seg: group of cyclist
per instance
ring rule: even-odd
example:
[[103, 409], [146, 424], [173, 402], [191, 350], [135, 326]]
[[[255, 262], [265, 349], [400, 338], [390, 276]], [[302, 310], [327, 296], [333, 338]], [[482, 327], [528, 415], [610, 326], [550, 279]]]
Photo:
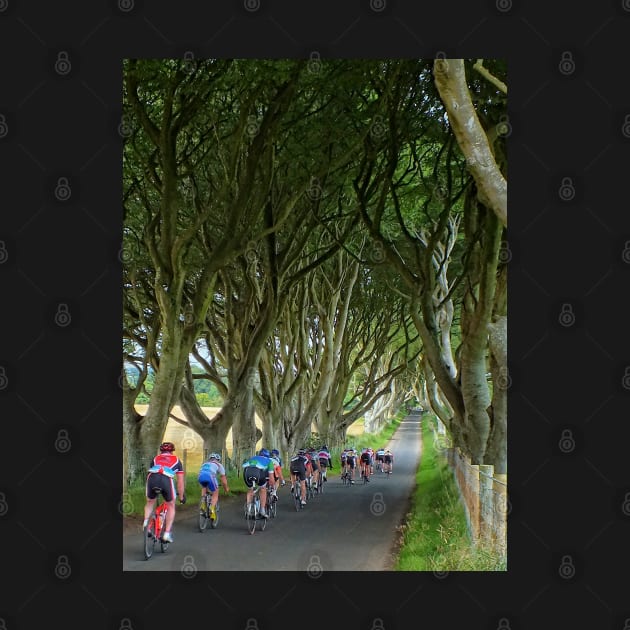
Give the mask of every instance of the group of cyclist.
[[[157, 495], [160, 491], [168, 507], [163, 538], [167, 542], [173, 542], [171, 530], [175, 515], [175, 480], [181, 505], [186, 502], [184, 486], [184, 470], [181, 460], [174, 454], [175, 446], [170, 442], [163, 442], [159, 448], [160, 453], [153, 458], [147, 477], [143, 529], [146, 527], [156, 501]], [[261, 515], [264, 519], [270, 517], [266, 510], [268, 491], [277, 499], [277, 489], [285, 484], [282, 462], [278, 449], [261, 448], [256, 454], [244, 460], [242, 464], [244, 482], [248, 488], [246, 497], [247, 509], [252, 510], [254, 481], [260, 488]], [[291, 482], [291, 493], [300, 493], [300, 501], [303, 507], [307, 499], [306, 479], [310, 480], [315, 490], [327, 480], [327, 469], [333, 469], [332, 457], [326, 444], [318, 448], [301, 448], [290, 459], [288, 466]], [[393, 456], [390, 450], [383, 448], [376, 451], [370, 448], [363, 448], [360, 454], [353, 448], [345, 448], [341, 454], [341, 474], [347, 471], [353, 484], [355, 471], [358, 463], [367, 481], [374, 472], [374, 461], [381, 465], [383, 472], [392, 473]], [[207, 492], [211, 494], [211, 504], [210, 519], [216, 518], [216, 507], [219, 496], [219, 483], [227, 494], [229, 490], [225, 469], [219, 453], [211, 453], [201, 467], [197, 478], [201, 488], [202, 505]]]
[[354, 485], [355, 475], [355, 471], [359, 466], [361, 476], [366, 482], [370, 482], [370, 476], [374, 474], [374, 462], [379, 467], [382, 472], [389, 474], [393, 473], [393, 455], [390, 449], [383, 447], [375, 451], [369, 447], [363, 448], [360, 453], [354, 448], [350, 447], [343, 450], [340, 455], [341, 463], [341, 475], [347, 474], [350, 479], [350, 483]]

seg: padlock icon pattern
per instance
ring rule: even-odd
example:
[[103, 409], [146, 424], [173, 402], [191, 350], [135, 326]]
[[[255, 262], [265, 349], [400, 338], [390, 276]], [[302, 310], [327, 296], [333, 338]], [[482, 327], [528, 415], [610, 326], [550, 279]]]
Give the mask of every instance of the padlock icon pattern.
[[63, 202], [67, 201], [71, 198], [72, 192], [69, 182], [68, 177], [59, 177], [54, 191], [55, 198], [59, 201]]
[[385, 630], [385, 626], [384, 625], [383, 620], [384, 619], [376, 617], [378, 618], [374, 618], [372, 625], [371, 630]]
[[59, 75], [64, 76], [70, 73], [72, 67], [70, 62], [69, 55], [67, 51], [60, 51], [57, 56], [54, 66], [55, 70]]
[[308, 187], [306, 195], [313, 201], [320, 199], [322, 194], [322, 190], [319, 179], [313, 175], [310, 179], [309, 189]]
[[573, 563], [572, 557], [569, 555], [563, 555], [562, 559], [558, 570], [560, 575], [563, 579], [570, 579], [574, 577], [575, 573], [575, 567]]
[[57, 560], [54, 572], [56, 577], [60, 579], [64, 580], [70, 577], [71, 573], [71, 567], [67, 555], [60, 555]]
[[624, 389], [629, 390], [630, 390], [630, 366], [626, 366], [623, 377], [622, 378], [622, 385]]
[[129, 618], [126, 617], [121, 620], [120, 626], [120, 630], [133, 630], [133, 627]]
[[245, 630], [258, 630], [258, 626], [257, 621], [255, 618], [248, 618], [246, 622]]
[[120, 122], [118, 126], [118, 133], [121, 137], [125, 139], [130, 137], [133, 131], [133, 129], [128, 116], [125, 112], [121, 116]]
[[499, 389], [504, 390], [509, 389], [512, 384], [512, 380], [507, 367], [499, 367], [499, 374], [497, 380], [497, 385]]
[[246, 128], [245, 128], [247, 135], [252, 138], [257, 135], [259, 129], [259, 125], [258, 121], [256, 117], [252, 115], [249, 115], [247, 121]]
[[512, 258], [512, 253], [508, 242], [504, 240], [501, 240], [498, 256], [498, 261], [502, 264], [506, 264], [510, 262]]
[[497, 626], [497, 630], [511, 630], [510, 628], [510, 624], [508, 619], [504, 617], [503, 617], [501, 618], [500, 618]]
[[188, 74], [192, 74], [196, 70], [197, 64], [194, 55], [193, 51], [186, 51], [184, 54], [184, 71]]
[[497, 10], [503, 13], [507, 13], [512, 8], [513, 4], [512, 5], [512, 0], [496, 0], [496, 4]]
[[625, 516], [630, 516], [630, 492], [627, 492], [624, 497], [624, 500], [622, 504], [622, 511]]
[[[0, 13], [5, 12], [9, 5], [9, 1], [7, 0], [0, 0]], [[4, 627], [0, 627], [0, 630], [4, 630]]]
[[182, 441], [182, 449], [190, 450], [194, 450], [197, 445], [196, 432], [189, 428], [188, 427], [184, 433]]
[[561, 436], [558, 445], [561, 452], [566, 453], [571, 453], [575, 448], [575, 442], [572, 431], [569, 429], [565, 429], [561, 432]]
[[561, 179], [561, 184], [558, 191], [559, 196], [562, 201], [571, 201], [575, 196], [575, 188], [571, 177], [565, 177]]
[[323, 567], [319, 555], [312, 555], [310, 559], [307, 568], [307, 572], [310, 578], [318, 579], [323, 573]]
[[[4, 618], [0, 617], [0, 630], [7, 630], [6, 620]], [[1, 5], [2, 4], [1, 0], [0, 1], [0, 11], [2, 10]]]
[[194, 577], [197, 573], [197, 569], [192, 555], [185, 555], [181, 570], [182, 576], [189, 579]]
[[56, 325], [63, 328], [67, 326], [71, 323], [71, 316], [69, 310], [68, 304], [64, 303], [59, 303], [54, 319]]
[[385, 135], [386, 131], [386, 127], [383, 121], [383, 117], [379, 115], [376, 115], [370, 127], [370, 134], [372, 138], [378, 140], [382, 139]]
[[630, 241], [626, 241], [622, 253], [622, 259], [626, 264], [630, 264]]
[[260, 7], [260, 0], [244, 0], [244, 7], [247, 11], [252, 12], [253, 12], [257, 11]]
[[64, 454], [68, 452], [71, 448], [71, 441], [67, 429], [60, 429], [57, 434], [55, 442], [55, 448], [59, 453]]
[[501, 115], [496, 126], [496, 130], [499, 137], [509, 137], [512, 132], [512, 126], [507, 115]]
[[7, 388], [9, 384], [9, 380], [6, 374], [6, 370], [4, 366], [0, 366], [0, 391], [5, 389]]
[[9, 255], [4, 241], [0, 240], [0, 264], [1, 264], [5, 263], [8, 259]]
[[0, 139], [1, 139], [7, 136], [8, 134], [9, 129], [6, 120], [5, 116], [2, 114], [0, 114]]
[[6, 496], [4, 492], [0, 492], [0, 517], [3, 517], [8, 513], [9, 507], [8, 503], [6, 499]]
[[572, 305], [569, 303], [564, 303], [561, 308], [561, 311], [559, 317], [559, 322], [562, 326], [567, 327], [572, 326], [575, 322], [575, 315], [573, 311]]
[[575, 70], [575, 64], [572, 53], [569, 51], [564, 51], [561, 55], [561, 57], [558, 68], [561, 74], [568, 76], [572, 74]]
[[372, 501], [370, 505], [370, 512], [375, 516], [380, 516], [385, 513], [386, 509], [386, 505], [383, 499], [382, 493], [376, 492], [373, 496]]
[[309, 61], [307, 65], [308, 71], [315, 74], [320, 72], [322, 68], [322, 65], [320, 53], [317, 51], [312, 51], [309, 56]]
[[135, 5], [134, 0], [118, 0], [118, 7], [121, 11], [126, 13], [132, 11]]
[[626, 114], [628, 115], [625, 115], [621, 130], [624, 137], [630, 139], [630, 114]]
[[370, 0], [370, 6], [371, 10], [377, 13], [381, 12], [386, 8], [387, 4], [387, 0]]

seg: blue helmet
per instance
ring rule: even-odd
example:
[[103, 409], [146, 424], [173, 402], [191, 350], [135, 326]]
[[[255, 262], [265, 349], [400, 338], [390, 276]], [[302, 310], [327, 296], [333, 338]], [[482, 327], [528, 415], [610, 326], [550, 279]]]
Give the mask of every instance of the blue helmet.
[[279, 456], [280, 454], [278, 449], [272, 449], [271, 451], [271, 455], [274, 456]]
[[268, 449], [264, 448], [261, 448], [258, 454], [258, 455], [266, 457], [270, 457], [270, 453]]

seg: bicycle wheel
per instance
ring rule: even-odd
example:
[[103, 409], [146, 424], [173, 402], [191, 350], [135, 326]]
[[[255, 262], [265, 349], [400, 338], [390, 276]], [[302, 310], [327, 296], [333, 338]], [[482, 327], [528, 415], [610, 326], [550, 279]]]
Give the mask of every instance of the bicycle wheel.
[[319, 492], [321, 495], [324, 491], [324, 487], [326, 479], [326, 474], [327, 473], [323, 472], [320, 478], [319, 488]]
[[[257, 517], [255, 506], [255, 501], [251, 513], [246, 511], [247, 526], [250, 534], [254, 533], [256, 526], [256, 515]], [[247, 511], [247, 505], [246, 508]]]
[[272, 496], [270, 503], [269, 503], [267, 508], [268, 512], [272, 518], [276, 518], [277, 508], [277, 498], [276, 496]]
[[267, 525], [268, 518], [266, 518], [259, 514], [258, 517], [258, 519], [260, 523], [260, 527], [261, 531], [264, 531]]
[[147, 561], [153, 554], [156, 539], [155, 536], [155, 520], [153, 516], [149, 520], [148, 525], [143, 530], [144, 556]]
[[211, 518], [209, 519], [210, 525], [212, 529], [216, 529], [218, 525], [219, 519], [219, 504], [218, 501], [215, 507], [215, 515], [214, 519]]
[[301, 508], [301, 492], [299, 482], [295, 482], [294, 494], [294, 502], [296, 511], [299, 511]]
[[207, 496], [205, 494], [203, 502], [202, 507], [200, 507], [199, 518], [199, 528], [200, 532], [205, 531], [208, 525], [209, 517], [208, 512], [209, 508]]

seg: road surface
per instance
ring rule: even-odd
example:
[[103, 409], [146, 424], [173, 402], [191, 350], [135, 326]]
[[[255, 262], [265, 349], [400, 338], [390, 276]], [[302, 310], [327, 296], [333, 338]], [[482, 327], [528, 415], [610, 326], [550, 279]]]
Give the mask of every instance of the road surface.
[[[148, 561], [144, 559], [140, 526], [123, 536], [123, 571], [183, 571], [184, 575], [199, 571], [306, 571], [315, 576], [321, 571], [387, 571], [393, 569], [394, 551], [399, 535], [397, 530], [407, 512], [421, 453], [420, 415], [412, 415], [403, 420], [389, 444], [394, 456], [394, 474], [374, 473], [369, 484], [362, 484], [358, 469], [354, 486], [343, 486], [339, 476], [339, 463], [335, 461], [333, 471], [329, 471], [324, 493], [316, 496], [300, 511], [296, 512], [288, 484], [279, 490], [279, 499], [276, 519], [270, 518], [265, 531], [256, 530], [254, 534], [249, 533], [243, 513], [244, 495], [220, 498], [220, 520], [217, 528], [199, 532], [196, 513], [177, 518], [173, 529], [174, 541], [163, 554], [157, 544], [154, 554]], [[189, 497], [195, 504], [198, 497]]]

